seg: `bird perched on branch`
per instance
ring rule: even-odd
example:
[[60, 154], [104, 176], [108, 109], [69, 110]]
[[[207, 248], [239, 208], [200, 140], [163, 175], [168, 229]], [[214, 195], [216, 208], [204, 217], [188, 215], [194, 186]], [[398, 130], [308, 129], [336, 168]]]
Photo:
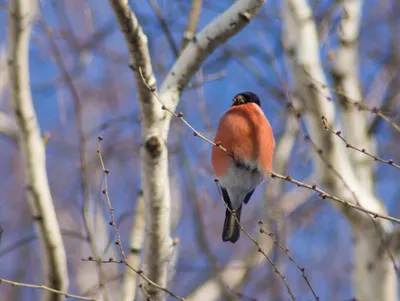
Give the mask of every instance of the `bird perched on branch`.
[[[272, 170], [272, 162], [275, 145], [272, 129], [268, 121], [261, 108], [258, 96], [250, 92], [244, 92], [234, 96], [232, 106], [221, 119], [217, 131], [214, 141], [217, 145], [212, 148], [212, 165], [222, 191], [222, 195], [223, 199], [227, 205], [234, 213], [233, 215], [227, 208], [222, 236], [222, 240], [234, 243], [239, 239], [240, 233], [240, 227], [234, 216], [240, 221], [242, 205], [248, 203], [255, 189], [265, 178], [269, 176]], [[222, 150], [219, 145], [225, 148], [227, 151]]]

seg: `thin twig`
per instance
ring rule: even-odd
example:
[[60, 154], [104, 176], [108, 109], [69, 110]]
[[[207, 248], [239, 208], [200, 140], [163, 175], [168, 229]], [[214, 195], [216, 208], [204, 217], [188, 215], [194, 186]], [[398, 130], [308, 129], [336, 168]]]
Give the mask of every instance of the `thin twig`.
[[102, 168], [103, 172], [104, 190], [103, 188], [102, 193], [105, 195], [111, 216], [111, 220], [109, 223], [113, 228], [117, 239], [115, 243], [119, 248], [121, 255], [125, 263], [126, 259], [125, 254], [122, 245], [121, 240], [115, 221], [114, 209], [112, 206], [109, 195], [108, 190], [108, 178], [107, 176], [109, 172], [105, 167], [102, 156], [100, 145], [101, 147], [101, 142], [103, 139], [100, 135], [98, 138], [98, 147], [97, 151]]
[[108, 191], [108, 178], [109, 170], [105, 168], [104, 160], [103, 159], [101, 149], [101, 142], [104, 138], [102, 136], [98, 136], [98, 147], [97, 151], [101, 165], [104, 177], [104, 188], [102, 192], [105, 196], [107, 202], [111, 217], [109, 224], [113, 227], [117, 239], [115, 243], [119, 248], [122, 259], [123, 260], [117, 261], [111, 258], [107, 261], [96, 260], [90, 257], [86, 260], [82, 259], [84, 261], [94, 261], [98, 263], [116, 263], [123, 264], [134, 272], [147, 282], [149, 285], [154, 287], [168, 294], [172, 297], [176, 299], [181, 301], [185, 301], [185, 298], [179, 296], [174, 293], [165, 287], [163, 287], [154, 282], [146, 276], [142, 270], [137, 270], [130, 265], [127, 260], [124, 252], [122, 243], [121, 239], [115, 220], [114, 212]]
[[[299, 123], [300, 127], [303, 131], [304, 138], [314, 151], [321, 159], [324, 163], [326, 167], [332, 171], [341, 181], [345, 187], [351, 194], [355, 201], [357, 209], [366, 212], [366, 209], [363, 208], [356, 195], [351, 189], [340, 173], [335, 169], [333, 167], [323, 154], [322, 149], [319, 149], [315, 143], [311, 140], [310, 135], [307, 134], [307, 128], [303, 119], [300, 111], [296, 110], [293, 104], [290, 91], [288, 91], [288, 87], [285, 83], [284, 85], [287, 102], [287, 108], [296, 116]], [[387, 242], [384, 237], [383, 232], [381, 228], [370, 214], [368, 217], [379, 234], [379, 238], [393, 264], [395, 271], [399, 274], [399, 270], [395, 259], [389, 247]], [[315, 89], [315, 84], [312, 83], [308, 85], [309, 90], [310, 89], [316, 90], [319, 93], [323, 94], [319, 89]], [[342, 93], [349, 102], [357, 105], [359, 102], [352, 100]], [[307, 76], [314, 82], [318, 83], [312, 76], [306, 73]], [[379, 113], [379, 110], [373, 107], [372, 112], [375, 113]], [[324, 84], [319, 83], [323, 89], [328, 87]], [[373, 216], [376, 218], [380, 215], [376, 213]], [[332, 99], [324, 95], [328, 101]], [[362, 109], [362, 103], [360, 103], [359, 109]], [[341, 91], [337, 91], [338, 94]]]
[[272, 172], [271, 175], [272, 178], [276, 178], [290, 182], [298, 186], [298, 187], [302, 187], [319, 193], [319, 198], [325, 199], [329, 199], [339, 203], [346, 207], [352, 208], [368, 214], [375, 219], [379, 218], [394, 222], [400, 224], [400, 219], [387, 215], [377, 213], [359, 206], [337, 197], [330, 194], [321, 189], [315, 184], [307, 184], [300, 181], [294, 179], [289, 175], [285, 176]]
[[146, 298], [146, 301], [155, 301], [155, 300], [151, 298], [151, 296], [147, 290], [146, 290], [144, 285], [143, 284], [139, 284], [139, 287], [142, 291]]
[[[350, 208], [358, 210], [362, 212], [370, 214], [373, 218], [379, 218], [391, 221], [400, 224], [400, 219], [387, 215], [374, 212], [352, 203], [330, 194], [317, 187], [317, 184], [306, 184], [294, 179], [290, 175], [286, 176], [276, 173], [272, 172], [271, 175], [272, 178], [276, 178], [288, 181], [301, 187], [313, 190], [319, 193], [319, 197], [323, 199], [328, 198]], [[195, 136], [199, 137], [214, 147], [217, 147], [224, 151], [228, 153], [228, 155], [232, 156], [227, 149], [224, 148], [221, 144], [212, 142], [211, 140], [205, 137], [202, 133], [198, 131], [187, 122], [183, 117], [183, 113], [176, 113], [167, 108], [158, 96], [154, 88], [150, 87], [147, 83], [141, 72], [141, 70], [139, 67], [139, 71], [142, 76], [142, 80], [147, 87], [161, 104], [163, 109], [182, 121], [189, 129], [191, 129], [194, 135]], [[301, 113], [297, 112], [292, 103], [288, 101], [288, 108], [291, 108], [296, 115], [297, 119], [301, 117]], [[305, 136], [306, 140], [310, 140], [309, 136]], [[290, 98], [290, 94], [288, 97]]]
[[280, 249], [287, 255], [289, 260], [295, 264], [298, 269], [302, 274], [302, 276], [313, 295], [316, 301], [319, 301], [320, 299], [316, 294], [313, 288], [312, 287], [310, 282], [305, 273], [305, 268], [300, 267], [300, 265], [292, 258], [288, 249], [279, 244], [275, 237], [274, 233], [270, 232], [271, 233], [266, 232], [262, 226], [263, 225], [262, 221], [259, 221], [260, 231], [260, 233], [262, 233], [269, 236], [273, 241], [276, 246]]
[[222, 196], [222, 192], [218, 179], [214, 180], [218, 189], [220, 195], [220, 199], [228, 210], [229, 210], [234, 217], [236, 221], [239, 225], [241, 231], [257, 246], [258, 250], [267, 260], [274, 269], [275, 273], [277, 273], [282, 280], [287, 289], [288, 292], [292, 300], [294, 301], [296, 300], [288, 284], [287, 279], [279, 270], [275, 263], [272, 260], [262, 249], [256, 239], [245, 230], [236, 215], [236, 214], [235, 210], [231, 210], [228, 205], [224, 200]]
[[355, 150], [368, 156], [372, 158], [376, 161], [387, 164], [396, 168], [400, 169], [400, 166], [391, 159], [387, 160], [381, 158], [370, 153], [364, 148], [361, 149], [352, 145], [342, 136], [342, 132], [340, 131], [336, 131], [330, 128], [328, 122], [327, 118], [325, 116], [321, 116], [321, 119], [325, 129], [333, 134], [337, 136], [346, 144], [346, 148], [349, 148]]
[[[351, 188], [344, 178], [332, 165], [326, 158], [323, 153], [323, 150], [318, 147], [314, 141], [313, 141], [308, 133], [307, 128], [300, 112], [296, 110], [291, 99], [291, 95], [289, 91], [287, 91], [288, 108], [292, 110], [295, 115], [296, 116], [300, 126], [303, 130], [303, 135], [306, 142], [310, 145], [313, 150], [320, 158], [324, 163], [327, 169], [331, 170], [333, 173], [341, 182], [345, 187], [347, 191], [349, 191], [353, 198], [357, 207], [361, 211], [366, 212], [367, 210], [362, 205], [354, 191]], [[379, 235], [379, 238], [385, 250], [392, 262], [396, 273], [399, 273], [399, 269], [395, 259], [387, 242], [384, 237], [383, 231], [380, 225], [374, 220], [379, 214], [375, 213], [373, 217], [370, 215], [366, 215], [368, 216]], [[312, 83], [309, 87], [311, 89], [315, 89], [315, 87]]]
[[[399, 125], [391, 118], [385, 114], [384, 114], [380, 108], [375, 107], [371, 107], [363, 101], [361, 100], [356, 100], [349, 97], [343, 92], [342, 91], [338, 89], [332, 88], [324, 84], [319, 82], [311, 77], [311, 76], [307, 74], [307, 75], [311, 81], [318, 85], [323, 89], [327, 89], [334, 92], [339, 95], [344, 97], [343, 98], [343, 99], [356, 107], [357, 109], [362, 110], [368, 111], [379, 116], [383, 119], [389, 123], [389, 125], [397, 131], [400, 132], [400, 125]], [[313, 88], [312, 84], [311, 83], [308, 87]], [[328, 96], [328, 100], [332, 100], [329, 98]]]
[[[373, 216], [368, 215], [377, 231], [379, 232], [380, 240], [392, 262], [397, 273], [399, 270], [393, 255], [388, 246], [383, 236], [381, 228], [373, 218], [377, 218], [379, 217], [400, 223], [400, 220], [392, 217], [376, 213], [364, 208], [359, 201], [358, 198], [354, 192], [349, 186], [340, 173], [335, 169], [331, 165], [322, 154], [322, 150], [318, 148], [316, 144], [311, 140], [310, 135], [304, 134], [304, 138], [309, 145], [311, 145], [316, 154], [322, 159], [327, 168], [331, 170], [341, 181], [345, 187], [351, 194], [355, 201], [356, 205], [340, 199], [336, 197], [329, 199], [338, 200], [343, 204], [366, 213], [372, 214]], [[162, 101], [155, 92], [155, 88], [150, 87], [147, 83], [139, 67], [139, 71], [143, 81], [146, 86], [153, 94], [162, 105], [162, 109], [167, 111], [177, 118], [181, 119], [182, 122], [192, 130], [195, 136], [198, 136], [207, 142], [225, 151], [232, 157], [234, 156], [222, 146], [220, 142], [214, 143], [192, 127], [183, 117], [182, 113], [177, 114], [166, 107]], [[287, 100], [287, 106], [295, 115], [300, 124], [300, 127], [304, 128], [304, 132], [307, 133], [306, 127], [302, 118], [302, 114], [296, 110], [291, 99], [291, 94], [285, 87]], [[327, 194], [325, 194], [325, 199]]]
[[188, 84], [186, 88], [186, 90], [194, 89], [198, 87], [203, 85], [204, 83], [213, 81], [218, 80], [226, 76], [227, 76], [227, 72], [223, 71], [222, 71], [208, 75], [203, 76], [200, 80], [194, 81]]
[[174, 116], [182, 121], [188, 128], [192, 130], [194, 136], [202, 139], [208, 143], [226, 152], [231, 156], [232, 156], [227, 149], [224, 148], [221, 144], [222, 143], [215, 143], [209, 139], [205, 137], [202, 133], [198, 131], [185, 120], [183, 116], [183, 113], [178, 113], [178, 114], [166, 107], [162, 100], [159, 97], [157, 93], [155, 93], [155, 88], [150, 87], [150, 86], [146, 81], [144, 77], [142, 72], [141, 67], [139, 67], [139, 71], [142, 78], [143, 82], [146, 86], [152, 93], [157, 100], [161, 103], [163, 111], [164, 110], [165, 110]]
[[175, 57], [176, 59], [179, 55], [179, 51], [177, 46], [170, 31], [169, 26], [163, 15], [161, 10], [157, 3], [153, 0], [148, 0], [156, 15], [160, 23], [161, 27], [164, 32], [170, 46]]
[[80, 296], [71, 294], [51, 288], [47, 286], [43, 285], [37, 285], [24, 283], [12, 281], [7, 279], [1, 278], [0, 279], [0, 284], [2, 283], [6, 283], [12, 285], [10, 286], [26, 287], [30, 288], [43, 290], [51, 292], [60, 295], [64, 296], [66, 298], [71, 298], [80, 300], [95, 301], [100, 301], [99, 299], [88, 297]]
[[190, 13], [188, 18], [188, 22], [186, 28], [184, 32], [184, 38], [181, 47], [181, 53], [189, 43], [191, 41], [195, 38], [198, 21], [200, 16], [203, 3], [203, 0], [192, 0], [192, 5]]
[[[84, 132], [82, 102], [78, 92], [66, 67], [59, 49], [53, 39], [51, 31], [48, 27], [43, 18], [41, 18], [40, 23], [47, 36], [54, 59], [71, 93], [73, 99], [76, 118], [76, 122], [79, 140], [79, 150], [80, 162], [81, 180], [80, 182], [83, 195], [83, 206], [82, 211], [84, 220], [84, 224], [87, 233], [90, 246], [94, 256], [99, 259], [100, 257], [95, 241], [95, 235], [89, 219], [88, 211], [89, 201], [89, 176], [87, 159], [86, 148], [86, 141]], [[108, 287], [105, 273], [101, 265], [97, 266], [99, 277], [99, 287], [104, 288], [104, 300], [109, 301], [110, 300]]]
[[[39, 238], [39, 236], [34, 234], [26, 237], [22, 238], [8, 246], [2, 249], [0, 249], [0, 257], [7, 255], [9, 253], [14, 251], [19, 248], [23, 247], [33, 241]], [[87, 242], [88, 238], [81, 234], [81, 233], [69, 230], [63, 229], [59, 230], [63, 236], [67, 236], [76, 238]]]

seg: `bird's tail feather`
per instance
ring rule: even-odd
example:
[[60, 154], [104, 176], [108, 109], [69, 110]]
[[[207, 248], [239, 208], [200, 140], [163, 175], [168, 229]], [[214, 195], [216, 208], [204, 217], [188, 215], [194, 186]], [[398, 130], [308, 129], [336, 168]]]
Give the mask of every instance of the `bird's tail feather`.
[[[240, 228], [239, 224], [236, 220], [237, 217], [237, 219], [240, 221], [242, 206], [242, 204], [235, 212], [236, 217], [231, 213], [227, 208], [226, 211], [226, 215], [224, 224], [223, 228], [222, 239], [224, 241], [229, 241], [232, 243], [234, 243], [239, 239], [240, 235]], [[231, 210], [231, 205], [229, 201], [228, 205]]]

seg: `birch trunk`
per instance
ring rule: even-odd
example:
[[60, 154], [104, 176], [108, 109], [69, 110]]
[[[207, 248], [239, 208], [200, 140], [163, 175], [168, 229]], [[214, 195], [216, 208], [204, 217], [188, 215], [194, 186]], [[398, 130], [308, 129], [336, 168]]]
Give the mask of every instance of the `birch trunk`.
[[[370, 189], [365, 189], [365, 185], [352, 164], [352, 158], [345, 146], [335, 135], [326, 131], [321, 123], [321, 115], [328, 119], [330, 128], [340, 129], [340, 122], [336, 122], [336, 113], [334, 103], [327, 99], [333, 99], [328, 90], [323, 87], [328, 85], [320, 60], [319, 45], [315, 22], [313, 18], [311, 9], [306, 0], [286, 0], [283, 10], [283, 16], [285, 24], [285, 44], [290, 61], [295, 81], [295, 93], [302, 101], [307, 110], [305, 117], [311, 139], [322, 152], [323, 161], [315, 151], [315, 165], [320, 179], [328, 192], [354, 203], [358, 201], [361, 206], [377, 212], [387, 212], [382, 204], [373, 194]], [[354, 263], [356, 267], [353, 272], [354, 288], [356, 299], [369, 301], [382, 300], [397, 301], [397, 281], [393, 263], [388, 255], [389, 249], [382, 244], [382, 240], [386, 240], [392, 231], [392, 227], [389, 223], [379, 220], [375, 220], [369, 215], [346, 208], [340, 205], [334, 204], [347, 218], [352, 227], [355, 238]], [[345, 117], [341, 116], [343, 124], [348, 125]], [[358, 115], [357, 122], [363, 117]], [[351, 86], [347, 89], [358, 89]], [[354, 81], [348, 85], [355, 85]], [[344, 134], [347, 128], [343, 128]]]
[[[148, 277], [158, 284], [165, 287], [168, 280], [168, 265], [172, 257], [173, 245], [170, 232], [171, 224], [171, 205], [168, 169], [168, 150], [166, 144], [172, 115], [161, 109], [161, 105], [141, 80], [140, 69], [149, 86], [156, 88], [156, 81], [153, 73], [146, 36], [135, 15], [130, 8], [127, 0], [109, 0], [124, 36], [130, 53], [131, 67], [134, 72], [136, 83], [137, 93], [141, 108], [143, 120], [142, 127], [141, 173], [145, 204], [145, 234], [143, 270]], [[261, 7], [265, 0], [239, 0], [202, 30], [184, 49], [161, 86], [159, 96], [163, 102], [170, 110], [174, 111], [184, 88], [209, 54], [248, 24]], [[152, 287], [145, 287], [146, 291], [150, 294], [151, 298], [161, 301], [166, 298], [165, 294]]]
[[[10, 90], [13, 107], [18, 128], [18, 140], [21, 152], [23, 168], [25, 174], [26, 186], [20, 189], [26, 189], [26, 195], [29, 202], [37, 231], [41, 242], [44, 271], [44, 285], [62, 291], [67, 291], [68, 284], [67, 264], [65, 250], [49, 186], [46, 168], [45, 148], [41, 136], [32, 100], [30, 88], [28, 54], [31, 26], [35, 19], [36, 8], [34, 2], [25, 0], [11, 0], [9, 4], [9, 22], [8, 37], [9, 45], [8, 54], [9, 62]], [[44, 297], [40, 300], [53, 301], [60, 301], [65, 300], [63, 296], [44, 291]]]

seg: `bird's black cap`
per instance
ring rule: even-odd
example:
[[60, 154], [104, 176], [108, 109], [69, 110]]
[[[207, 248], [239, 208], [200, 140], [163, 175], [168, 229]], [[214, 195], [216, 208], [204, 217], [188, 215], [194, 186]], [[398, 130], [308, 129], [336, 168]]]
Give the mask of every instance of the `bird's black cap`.
[[238, 94], [233, 98], [233, 102], [232, 106], [242, 105], [245, 104], [250, 103], [254, 103], [260, 106], [260, 101], [257, 95], [251, 92], [243, 92]]

